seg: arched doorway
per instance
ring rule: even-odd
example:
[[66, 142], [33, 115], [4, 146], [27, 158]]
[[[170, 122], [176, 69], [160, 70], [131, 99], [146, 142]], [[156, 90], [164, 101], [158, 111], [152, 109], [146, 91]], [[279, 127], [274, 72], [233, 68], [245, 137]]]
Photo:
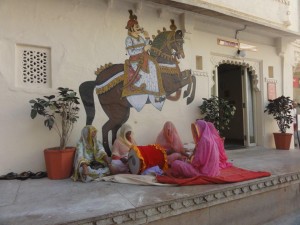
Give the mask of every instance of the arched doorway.
[[253, 76], [252, 72], [246, 65], [225, 63], [220, 63], [217, 68], [216, 81], [216, 92], [218, 96], [223, 98], [227, 100], [231, 103], [236, 106], [236, 111], [235, 118], [231, 121], [230, 130], [224, 132], [225, 140], [225, 148], [229, 150], [232, 149], [237, 149], [250, 146], [256, 146], [255, 125], [255, 103], [253, 81]]

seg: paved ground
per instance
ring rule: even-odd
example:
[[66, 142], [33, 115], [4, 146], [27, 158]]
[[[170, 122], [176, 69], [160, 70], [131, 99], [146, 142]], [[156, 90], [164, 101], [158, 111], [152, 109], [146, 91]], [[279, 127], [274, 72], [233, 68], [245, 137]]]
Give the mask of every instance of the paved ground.
[[[0, 225], [16, 225], [14, 224], [32, 225], [58, 224], [80, 220], [93, 217], [106, 216], [112, 213], [127, 210], [131, 210], [140, 207], [145, 207], [162, 202], [195, 195], [203, 192], [223, 189], [235, 184], [186, 186], [182, 187], [148, 186], [144, 186], [107, 182], [95, 182], [86, 184], [79, 182], [74, 182], [69, 179], [61, 180], [51, 180], [47, 178], [34, 180], [30, 179], [24, 181], [14, 180], [0, 180]], [[263, 149], [257, 148], [227, 151], [229, 158], [235, 166], [253, 170], [269, 171], [274, 175], [278, 175], [300, 171], [300, 149], [285, 151], [286, 150]], [[290, 218], [288, 222], [286, 218], [279, 218], [278, 223], [270, 223], [265, 225], [291, 225], [300, 224], [300, 216], [293, 214], [294, 218]]]
[[296, 212], [291, 213], [276, 219], [270, 222], [263, 224], [264, 225], [300, 225], [300, 211], [296, 211]]

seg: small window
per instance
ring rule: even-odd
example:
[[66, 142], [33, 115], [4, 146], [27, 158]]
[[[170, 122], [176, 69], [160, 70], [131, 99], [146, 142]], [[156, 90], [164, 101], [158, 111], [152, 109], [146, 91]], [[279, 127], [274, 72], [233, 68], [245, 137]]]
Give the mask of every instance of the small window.
[[44, 87], [49, 88], [51, 87], [50, 70], [50, 60], [51, 54], [50, 48], [44, 47], [40, 47], [25, 45], [16, 45], [17, 55], [16, 53], [17, 61], [17, 85], [23, 87]]
[[203, 63], [202, 56], [196, 56], [196, 70], [203, 70]]
[[269, 66], [268, 69], [268, 74], [269, 78], [274, 78], [273, 67], [274, 66]]

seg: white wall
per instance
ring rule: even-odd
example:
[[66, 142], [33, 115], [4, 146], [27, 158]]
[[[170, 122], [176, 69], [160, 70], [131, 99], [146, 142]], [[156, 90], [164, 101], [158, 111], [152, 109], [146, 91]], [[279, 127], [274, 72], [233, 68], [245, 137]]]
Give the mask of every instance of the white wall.
[[184, 0], [186, 1], [177, 0], [177, 2], [185, 2], [183, 3], [194, 5], [208, 9], [216, 10], [220, 12], [240, 18], [242, 18], [260, 23], [268, 24], [272, 26], [276, 26], [289, 29], [296, 32], [300, 32], [299, 25], [299, 1], [291, 0], [263, 0], [265, 1], [257, 0], [241, 0], [237, 1], [219, 0]]
[[[53, 131], [49, 132], [43, 125], [43, 118], [38, 118], [31, 121], [29, 100], [44, 95], [55, 93], [58, 86], [70, 87], [77, 91], [79, 86], [83, 81], [95, 79], [94, 70], [108, 62], [117, 63], [123, 63], [127, 58], [125, 50], [125, 39], [127, 35], [126, 25], [129, 15], [128, 10], [135, 7], [121, 0], [109, 10], [106, 1], [36, 1], [32, 0], [20, 1], [11, 1], [1, 1], [0, 16], [0, 27], [5, 32], [0, 32], [0, 55], [1, 101], [3, 105], [1, 112], [1, 141], [2, 147], [0, 153], [1, 161], [0, 174], [10, 171], [19, 172], [26, 170], [44, 170], [43, 149], [59, 145], [59, 140]], [[175, 102], [166, 101], [162, 111], [157, 110], [151, 105], [147, 105], [139, 114], [132, 108], [129, 123], [133, 126], [138, 144], [147, 144], [154, 143], [156, 136], [166, 120], [172, 120], [178, 128], [184, 142], [193, 140], [190, 134], [190, 123], [198, 117], [199, 93], [192, 105], [186, 106], [186, 99]], [[45, 46], [51, 48], [52, 88], [47, 89], [29, 88], [24, 88], [17, 85], [15, 65], [15, 50], [16, 44], [23, 44], [35, 46]], [[161, 19], [157, 17], [156, 10], [146, 10], [139, 18], [139, 22], [151, 34], [156, 34], [157, 29], [169, 28], [170, 18]], [[70, 145], [74, 145], [79, 138], [81, 129], [85, 124], [85, 112], [81, 104], [80, 117], [70, 141]], [[102, 138], [101, 127], [107, 119], [98, 102], [96, 102], [96, 116], [94, 122], [99, 131], [99, 138]]]
[[[127, 33], [125, 27], [128, 20], [128, 9], [134, 9], [135, 5], [126, 1], [115, 1], [111, 8], [106, 1], [98, 0], [85, 1], [81, 0], [21, 0], [0, 0], [0, 97], [2, 106], [0, 111], [1, 125], [1, 143], [0, 156], [1, 160], [0, 173], [45, 170], [43, 155], [43, 149], [59, 145], [59, 139], [53, 131], [49, 131], [43, 125], [43, 118], [38, 118], [33, 121], [30, 117], [30, 106], [28, 102], [30, 99], [54, 93], [59, 86], [70, 87], [77, 91], [80, 84], [84, 81], [96, 79], [94, 72], [99, 66], [109, 62], [122, 64], [127, 57], [125, 50], [125, 40]], [[203, 56], [203, 71], [206, 76], [197, 76], [197, 86], [195, 99], [190, 105], [186, 106], [186, 98], [175, 102], [166, 101], [162, 111], [158, 111], [151, 105], [146, 105], [140, 113], [132, 109], [128, 122], [133, 126], [137, 142], [141, 145], [153, 143], [164, 122], [170, 120], [174, 122], [184, 142], [192, 141], [190, 129], [190, 123], [200, 116], [198, 107], [201, 103], [203, 97], [209, 97], [212, 72], [214, 68], [211, 58], [213, 53], [218, 53], [231, 57], [235, 54], [236, 49], [216, 45], [218, 37], [223, 37], [222, 33], [209, 33], [199, 28], [191, 31], [190, 39], [186, 39], [185, 48], [186, 58], [179, 64], [184, 69], [189, 68], [195, 71], [195, 55]], [[17, 82], [16, 59], [16, 44], [23, 44], [35, 46], [43, 46], [51, 48], [51, 67], [52, 77], [51, 88], [32, 88], [20, 87]], [[278, 80], [278, 87], [281, 87], [281, 69], [280, 58], [276, 53], [275, 46], [253, 43], [257, 45], [259, 52], [248, 52], [246, 58], [263, 62], [259, 72], [259, 79], [261, 83], [261, 91], [258, 95], [266, 100], [266, 85], [263, 78], [267, 76], [267, 65], [274, 66], [275, 75]], [[151, 35], [165, 27], [169, 30], [170, 18], [175, 19], [177, 27], [181, 29], [179, 15], [172, 12], [159, 16], [155, 8], [143, 7], [138, 15], [138, 21]], [[80, 118], [72, 135], [69, 145], [75, 145], [80, 136], [80, 132], [85, 123], [85, 112], [81, 104]], [[98, 137], [102, 140], [101, 126], [108, 120], [97, 101], [96, 104], [96, 116], [94, 122], [99, 131]], [[272, 124], [271, 119], [265, 117], [267, 125]], [[264, 144], [271, 147], [271, 139]], [[268, 132], [272, 130], [268, 128]]]

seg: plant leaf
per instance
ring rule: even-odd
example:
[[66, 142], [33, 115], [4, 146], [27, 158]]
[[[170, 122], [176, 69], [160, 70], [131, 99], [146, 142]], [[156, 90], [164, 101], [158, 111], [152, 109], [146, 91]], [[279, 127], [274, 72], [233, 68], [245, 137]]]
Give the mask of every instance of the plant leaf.
[[37, 115], [37, 110], [33, 109], [32, 108], [31, 113], [30, 115], [33, 120]]

